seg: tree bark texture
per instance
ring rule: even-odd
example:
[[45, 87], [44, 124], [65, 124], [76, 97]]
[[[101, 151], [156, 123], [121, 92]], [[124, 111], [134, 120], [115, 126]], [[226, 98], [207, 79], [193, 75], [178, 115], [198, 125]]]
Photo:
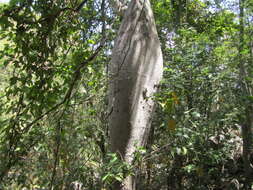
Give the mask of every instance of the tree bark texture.
[[[152, 115], [154, 106], [154, 94], [157, 90], [157, 86], [162, 78], [163, 63], [162, 54], [151, 6], [149, 0], [132, 0], [129, 4], [122, 21], [114, 47], [110, 66], [109, 99], [110, 108], [112, 111], [109, 118], [109, 130], [111, 151], [119, 154], [123, 160], [131, 164], [133, 160], [133, 155], [137, 147], [144, 146], [147, 140], [151, 124]], [[122, 187], [116, 188], [131, 190], [135, 189], [134, 177], [128, 177], [125, 181]]]
[[127, 8], [126, 6], [127, 2], [126, 4], [125, 0], [111, 0], [109, 1], [111, 6], [113, 9], [114, 13], [120, 16], [123, 16], [124, 13]]

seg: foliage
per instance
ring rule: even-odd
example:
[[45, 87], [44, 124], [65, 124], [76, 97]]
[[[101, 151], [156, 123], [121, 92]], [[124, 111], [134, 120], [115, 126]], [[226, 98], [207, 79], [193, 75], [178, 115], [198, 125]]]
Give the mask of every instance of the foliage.
[[113, 40], [121, 19], [112, 12], [109, 5], [105, 0], [85, 1], [79, 10], [82, 1], [58, 0], [45, 0], [35, 1], [11, 0], [9, 4], [0, 6], [0, 37], [1, 42], [0, 55], [0, 189], [70, 189], [74, 182], [81, 184], [84, 189], [109, 189], [112, 184], [122, 180], [129, 175], [136, 175], [139, 189], [244, 189], [244, 180], [242, 150], [241, 122], [245, 117], [244, 111], [248, 105], [252, 105], [252, 14], [253, 7], [251, 1], [246, 1], [244, 40], [242, 52], [245, 61], [246, 75], [245, 80], [251, 92], [246, 96], [241, 94], [239, 62], [238, 58], [239, 28], [237, 7], [218, 7], [211, 1], [188, 0], [178, 5], [172, 0], [151, 1], [155, 16], [165, 62], [164, 78], [159, 87], [160, 91], [154, 98], [158, 104], [154, 115], [151, 133], [146, 147], [139, 147], [135, 155], [135, 162], [130, 166], [120, 159], [120, 155], [110, 153], [108, 146], [108, 119], [111, 110], [108, 110], [108, 67]]
[[104, 177], [103, 175], [102, 180], [105, 184], [106, 185], [111, 186], [115, 181], [122, 182], [124, 178], [125, 178], [130, 175], [133, 175], [131, 171], [131, 166], [127, 163], [124, 162], [120, 159], [118, 157], [115, 153], [107, 155], [109, 156], [109, 161], [108, 163], [104, 165]]

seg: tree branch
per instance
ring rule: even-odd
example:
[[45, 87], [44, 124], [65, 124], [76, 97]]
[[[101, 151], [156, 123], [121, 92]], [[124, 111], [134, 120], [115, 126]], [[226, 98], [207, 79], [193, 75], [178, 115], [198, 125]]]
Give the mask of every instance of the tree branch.
[[86, 3], [88, 0], [83, 0], [75, 10], [77, 12], [79, 12]]
[[66, 101], [70, 99], [73, 90], [75, 85], [79, 78], [81, 73], [81, 69], [96, 57], [103, 47], [103, 43], [102, 43], [89, 58], [80, 64], [77, 68], [73, 74], [72, 78], [72, 82], [70, 83], [69, 88], [65, 95], [63, 100], [59, 103], [54, 106], [50, 109], [35, 119], [29, 124], [26, 127], [23, 131], [24, 132], [28, 132], [32, 126], [40, 120], [42, 119], [49, 114], [65, 103]]
[[125, 2], [123, 2], [120, 0], [111, 0], [109, 1], [111, 6], [113, 9], [114, 13], [118, 15], [119, 16], [123, 16], [126, 9], [127, 9], [127, 5], [126, 0], [123, 1]]

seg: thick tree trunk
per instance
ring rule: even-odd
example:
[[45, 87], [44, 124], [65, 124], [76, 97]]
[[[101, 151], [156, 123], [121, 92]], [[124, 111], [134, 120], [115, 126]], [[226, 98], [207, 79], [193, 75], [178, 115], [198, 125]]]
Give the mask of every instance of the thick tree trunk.
[[[151, 7], [149, 0], [132, 0], [129, 5], [126, 11], [120, 28], [118, 34], [113, 51], [110, 67], [109, 101], [112, 112], [109, 119], [109, 130], [111, 151], [119, 153], [123, 160], [131, 164], [133, 160], [133, 155], [136, 150], [136, 147], [144, 146], [147, 140], [150, 128], [154, 104], [153, 94], [157, 91], [157, 86], [162, 77], [163, 63], [162, 54]], [[124, 189], [131, 190], [135, 189], [134, 177], [128, 177], [120, 187], [114, 189]]]

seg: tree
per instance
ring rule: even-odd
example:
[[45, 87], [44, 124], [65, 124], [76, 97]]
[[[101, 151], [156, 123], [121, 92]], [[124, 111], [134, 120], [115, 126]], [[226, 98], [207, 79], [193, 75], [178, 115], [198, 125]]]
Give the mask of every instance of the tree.
[[[10, 0], [9, 4], [0, 6], [0, 97], [0, 189], [117, 189], [142, 189], [146, 190], [161, 189], [250, 189], [251, 140], [252, 120], [252, 80], [253, 76], [252, 1], [246, 0], [241, 5], [241, 19], [239, 19], [239, 1], [167, 0], [150, 0], [156, 22], [155, 26], [150, 5], [146, 0], [110, 0], [28, 0]], [[153, 86], [157, 84], [161, 76], [161, 55], [163, 53], [163, 79], [159, 86], [159, 93]], [[116, 29], [122, 23], [116, 42]], [[153, 112], [154, 100], [156, 105], [155, 112]], [[112, 63], [107, 68], [112, 56]], [[111, 105], [108, 110], [108, 100]]]
[[[102, 8], [95, 5], [95, 2], [85, 0], [73, 2], [62, 0], [55, 2], [50, 0], [32, 1], [25, 1], [10, 1], [10, 4], [1, 7], [0, 14], [1, 38], [5, 39], [7, 42], [1, 50], [0, 58], [5, 60], [1, 62], [1, 67], [6, 67], [12, 71], [8, 78], [10, 82], [1, 98], [1, 102], [4, 112], [1, 111], [1, 121], [0, 156], [0, 182], [5, 178], [12, 167], [17, 166], [22, 162], [21, 157], [26, 157], [29, 152], [43, 140], [45, 140], [43, 129], [40, 126], [46, 125], [43, 120], [47, 117], [52, 116], [57, 110], [63, 113], [56, 116], [59, 123], [50, 124], [52, 128], [53, 142], [57, 144], [54, 153], [56, 168], [60, 160], [59, 154], [61, 146], [63, 128], [62, 121], [66, 119], [65, 114], [69, 109], [71, 102], [77, 91], [74, 93], [78, 83], [82, 78], [82, 73], [88, 64], [92, 63], [101, 51], [104, 44], [104, 39], [99, 33], [103, 24]], [[52, 170], [52, 187], [55, 177], [54, 176], [56, 169]], [[94, 29], [97, 33], [93, 33]]]
[[244, 57], [245, 51], [247, 51], [246, 47], [245, 46], [245, 28], [244, 17], [245, 13], [244, 12], [246, 0], [239, 0], [239, 12], [240, 10], [239, 17], [240, 21], [239, 26], [239, 45], [238, 50], [239, 56], [238, 54], [239, 60], [239, 81], [241, 93], [241, 98], [243, 102], [243, 110], [241, 118], [241, 122], [243, 142], [243, 155], [244, 165], [245, 179], [246, 177], [245, 184], [245, 188], [250, 190], [253, 177], [253, 169], [251, 165], [251, 159], [253, 152], [252, 148], [253, 142], [252, 138], [253, 138], [252, 134], [253, 122], [253, 111], [252, 102], [247, 100], [245, 102], [245, 97], [248, 98], [252, 97], [252, 87], [251, 80], [247, 79], [249, 71], [247, 71], [247, 63], [245, 58]]
[[[113, 152], [119, 153], [123, 160], [130, 164], [133, 162], [134, 157], [134, 153], [138, 147], [145, 146], [150, 128], [154, 105], [154, 94], [156, 93], [158, 85], [162, 77], [163, 63], [161, 48], [157, 33], [154, 19], [149, 0], [142, 0], [138, 1], [132, 0], [129, 5], [126, 11], [116, 39], [111, 61], [110, 70], [109, 98], [111, 113], [109, 120], [109, 130], [111, 150]], [[135, 189], [135, 182], [134, 177], [128, 177], [121, 185], [121, 189], [131, 190]], [[118, 183], [114, 189], [120, 189]]]

